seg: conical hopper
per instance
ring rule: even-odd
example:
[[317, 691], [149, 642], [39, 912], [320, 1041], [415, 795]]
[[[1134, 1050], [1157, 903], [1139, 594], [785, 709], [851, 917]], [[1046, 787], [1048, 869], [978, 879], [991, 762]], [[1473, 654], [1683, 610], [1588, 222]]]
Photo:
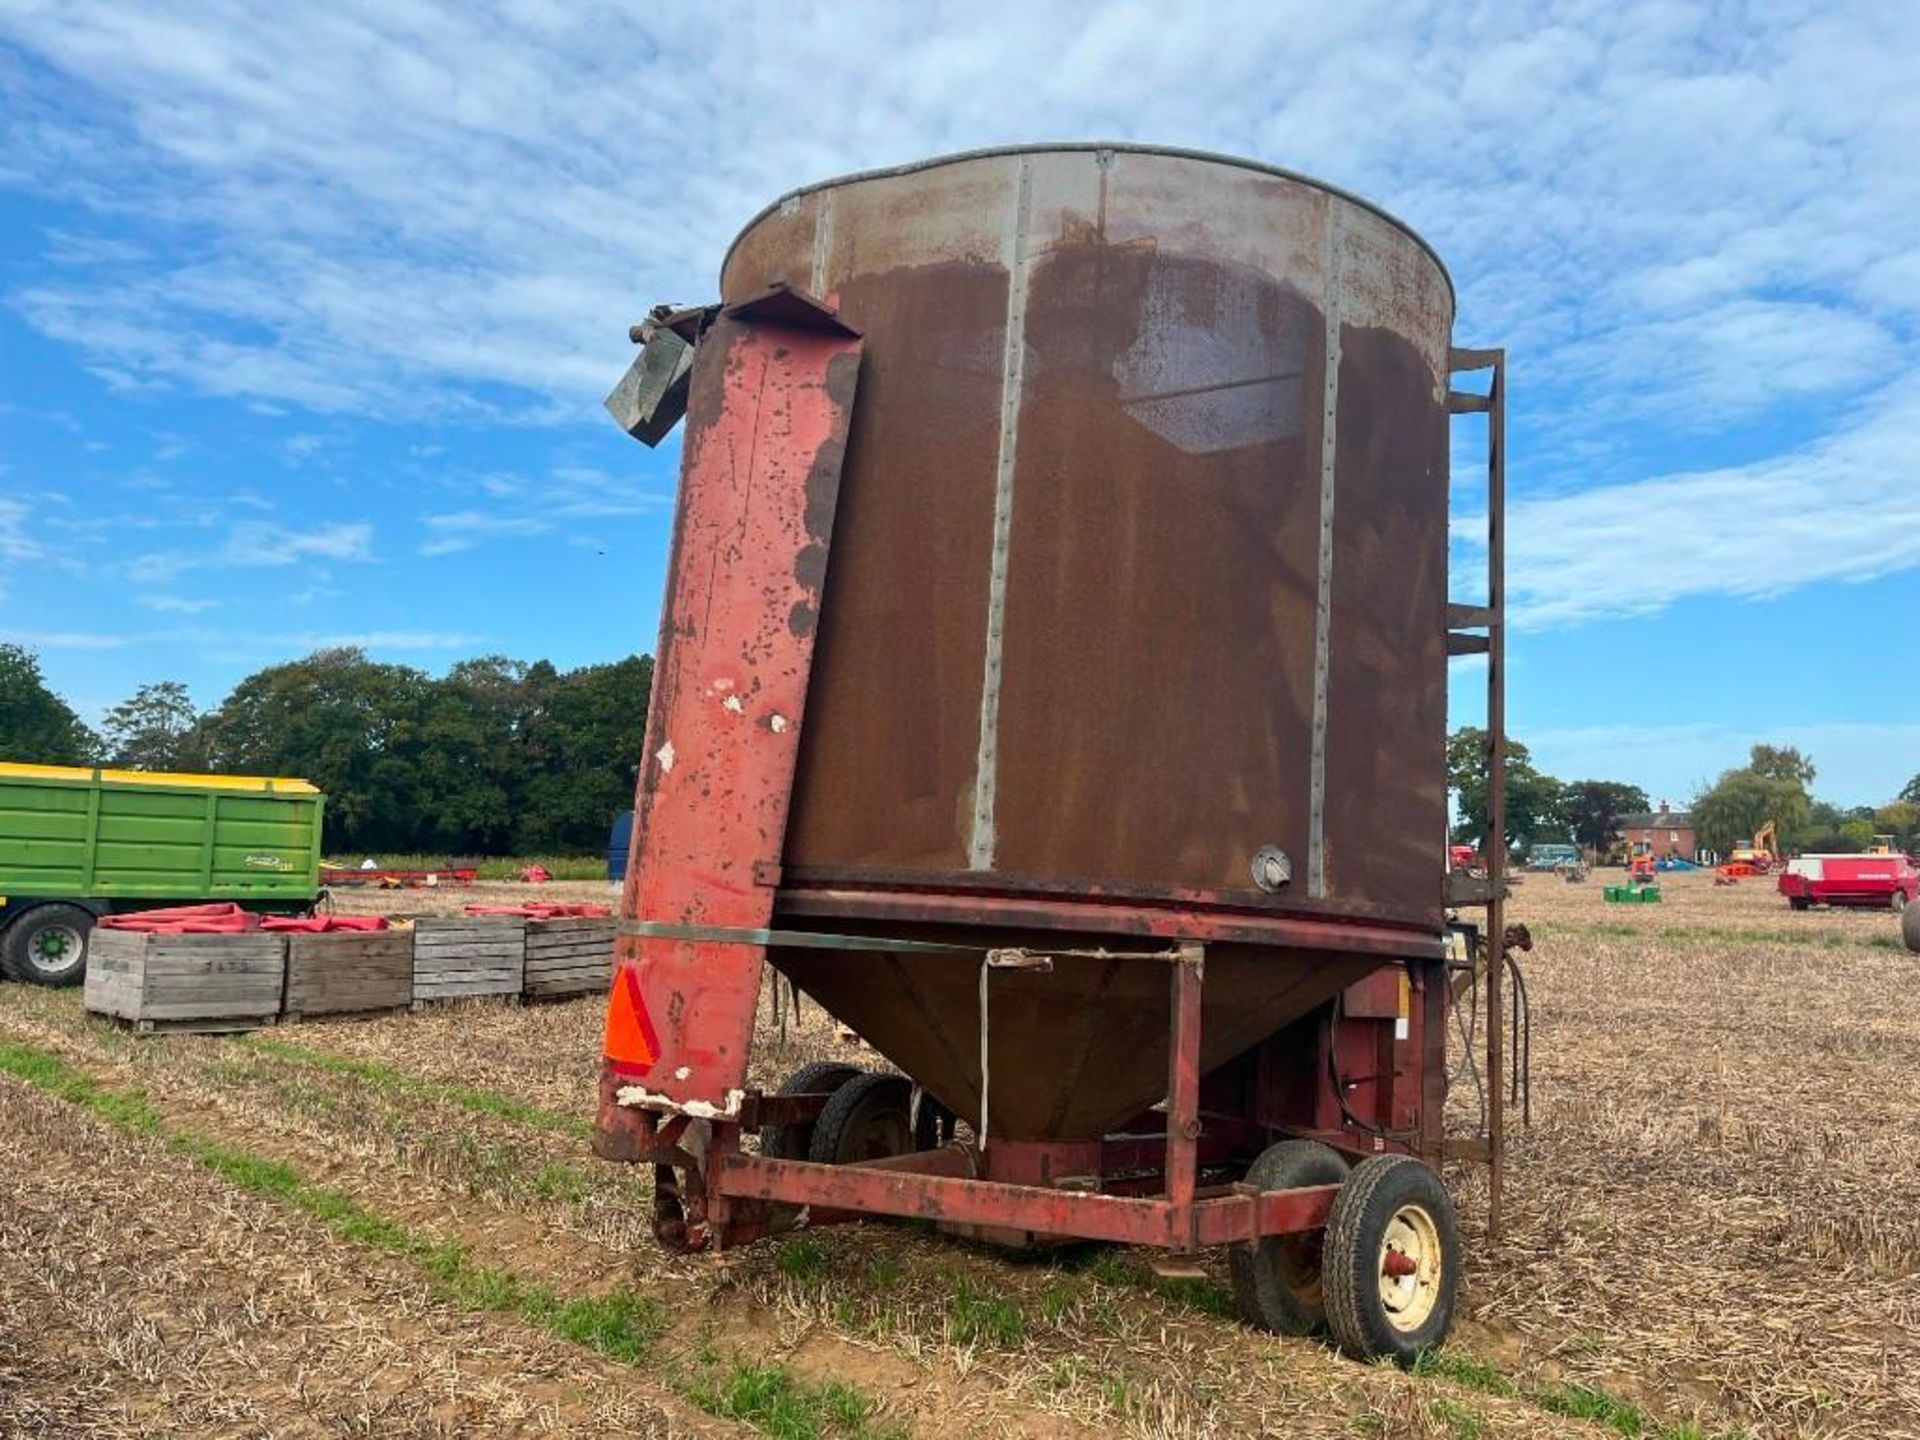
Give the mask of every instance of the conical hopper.
[[[1170, 966], [1164, 960], [1070, 956], [1053, 957], [1051, 970], [993, 969], [989, 981], [989, 1134], [1012, 1140], [1081, 1140], [1099, 1137], [1166, 1096], [1170, 1029]], [[786, 949], [774, 951], [774, 963], [802, 989], [970, 1124], [980, 1116], [980, 951], [904, 954]], [[1212, 1070], [1324, 1002], [1383, 963], [1380, 957], [1315, 950], [1223, 945], [1206, 953], [1203, 990], [1202, 1070]]]

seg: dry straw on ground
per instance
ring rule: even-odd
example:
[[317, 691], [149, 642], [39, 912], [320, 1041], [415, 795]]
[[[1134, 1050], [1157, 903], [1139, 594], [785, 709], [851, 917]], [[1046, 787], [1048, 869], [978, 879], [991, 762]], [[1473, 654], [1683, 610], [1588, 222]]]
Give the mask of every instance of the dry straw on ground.
[[[190, 1036], [135, 1042], [83, 1019], [72, 995], [0, 986], [0, 1037], [57, 1055], [108, 1085], [147, 1094], [173, 1123], [287, 1163], [367, 1208], [568, 1295], [634, 1285], [665, 1300], [673, 1326], [655, 1360], [629, 1370], [534, 1333], [511, 1316], [451, 1312], [405, 1270], [196, 1169], [185, 1156], [70, 1113], [73, 1108], [0, 1076], [10, 1127], [0, 1146], [0, 1418], [23, 1434], [337, 1434], [740, 1433], [737, 1424], [701, 1416], [660, 1374], [724, 1353], [810, 1380], [852, 1379], [877, 1406], [868, 1433], [998, 1434], [1534, 1436], [1618, 1433], [1564, 1411], [1590, 1387], [1651, 1430], [1697, 1420], [1702, 1434], [1869, 1436], [1920, 1432], [1920, 1241], [1913, 1215], [1920, 1023], [1901, 1001], [1920, 961], [1898, 948], [1886, 914], [1793, 914], [1761, 883], [1719, 890], [1698, 876], [1669, 881], [1661, 907], [1607, 906], [1599, 888], [1534, 877], [1515, 898], [1540, 943], [1526, 962], [1535, 1009], [1533, 1127], [1515, 1133], [1505, 1242], [1484, 1244], [1480, 1176], [1454, 1173], [1471, 1247], [1456, 1361], [1422, 1377], [1351, 1365], [1316, 1345], [1251, 1334], [1220, 1315], [1222, 1289], [1156, 1283], [1137, 1256], [1091, 1251], [1023, 1263], [897, 1226], [850, 1226], [709, 1261], [663, 1257], [647, 1240], [647, 1177], [594, 1162], [585, 1149], [602, 1015], [595, 1000], [531, 1007], [480, 1004], [373, 1020], [292, 1026], [252, 1043]], [[777, 1031], [768, 1005], [754, 1068], [763, 1083], [824, 1054], [877, 1063], [809, 1004]], [[526, 892], [525, 886], [351, 896], [352, 906], [414, 913]], [[543, 886], [553, 898], [604, 898], [608, 886]]]

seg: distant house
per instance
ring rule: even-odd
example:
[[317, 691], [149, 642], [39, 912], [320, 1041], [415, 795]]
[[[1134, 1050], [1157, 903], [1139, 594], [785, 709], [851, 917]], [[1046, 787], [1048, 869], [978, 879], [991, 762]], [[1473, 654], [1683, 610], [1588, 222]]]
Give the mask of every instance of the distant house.
[[1617, 822], [1618, 834], [1629, 848], [1641, 842], [1647, 843], [1656, 858], [1674, 855], [1690, 859], [1696, 854], [1698, 841], [1694, 818], [1690, 813], [1673, 811], [1663, 802], [1659, 811], [1622, 815]]

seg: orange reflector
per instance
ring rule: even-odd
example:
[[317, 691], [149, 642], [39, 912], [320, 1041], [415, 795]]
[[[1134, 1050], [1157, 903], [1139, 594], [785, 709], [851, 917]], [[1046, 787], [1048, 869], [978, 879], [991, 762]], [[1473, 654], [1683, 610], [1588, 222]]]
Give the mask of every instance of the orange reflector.
[[606, 1019], [604, 1053], [607, 1059], [621, 1065], [644, 1071], [650, 1069], [660, 1057], [660, 1043], [641, 995], [636, 968], [629, 965], [621, 967], [615, 977]]

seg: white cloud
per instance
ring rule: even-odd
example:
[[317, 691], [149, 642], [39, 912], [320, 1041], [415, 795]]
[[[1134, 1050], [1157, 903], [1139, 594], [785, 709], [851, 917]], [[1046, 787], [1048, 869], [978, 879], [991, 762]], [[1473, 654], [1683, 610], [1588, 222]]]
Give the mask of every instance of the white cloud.
[[372, 561], [373, 526], [365, 522], [342, 522], [299, 528], [263, 521], [241, 521], [230, 526], [224, 543], [211, 549], [153, 551], [133, 558], [122, 567], [127, 578], [140, 585], [162, 585], [189, 571], [212, 567], [269, 568], [317, 560], [364, 562]]
[[219, 607], [223, 602], [209, 598], [190, 598], [167, 594], [144, 594], [135, 596], [135, 603], [144, 608], [165, 613], [191, 615], [203, 613]]
[[327, 444], [326, 436], [309, 432], [301, 432], [285, 437], [280, 443], [280, 447], [288, 462], [296, 467], [314, 455]]
[[[427, 0], [266, 8], [236, 0], [115, 0], [84, 6], [14, 0], [0, 28], [32, 61], [5, 69], [13, 129], [0, 180], [67, 201], [76, 215], [45, 246], [71, 273], [46, 273], [11, 297], [31, 325], [80, 349], [101, 377], [124, 390], [188, 387], [280, 411], [585, 419], [630, 355], [624, 327], [654, 300], [709, 297], [718, 259], [738, 225], [786, 187], [847, 170], [987, 143], [1100, 135], [1224, 149], [1314, 172], [1387, 203], [1435, 241], [1461, 283], [1461, 341], [1507, 343], [1515, 358], [1515, 454], [1514, 564], [1519, 615], [1535, 626], [1664, 605], [1686, 593], [1752, 594], [1916, 564], [1892, 458], [1920, 450], [1920, 406], [1898, 381], [1920, 362], [1920, 6], [1718, 8], [1636, 0], [1605, 6], [1362, 1], [1333, 8], [1226, 1], [1204, 11], [971, 3], [819, 6], [769, 27], [762, 7], [458, 7]], [[562, 493], [502, 476], [479, 481], [497, 517], [428, 531], [426, 554], [548, 522], [631, 517], [662, 502], [585, 474]], [[1715, 468], [1704, 438], [1732, 424], [1793, 427], [1749, 463]], [[1623, 595], [1610, 566], [1650, 536], [1662, 561]], [[1641, 458], [1676, 435], [1709, 460], [1689, 470]]]
[[29, 524], [30, 508], [22, 501], [0, 497], [0, 561], [27, 562], [40, 558], [44, 553], [44, 547], [31, 536]]
[[136, 643], [136, 637], [127, 634], [68, 631], [9, 631], [8, 639], [34, 651], [66, 649], [97, 650], [118, 648]]
[[364, 522], [344, 522], [299, 529], [268, 522], [243, 522], [233, 525], [221, 557], [226, 564], [266, 566], [293, 564], [310, 558], [361, 563], [372, 559], [373, 526]]
[[[1651, 614], [1691, 595], [1773, 596], [1821, 580], [1865, 580], [1920, 563], [1920, 374], [1902, 379], [1835, 433], [1788, 453], [1738, 467], [1663, 476], [1510, 505], [1507, 525], [1509, 602], [1515, 625], [1533, 629], [1597, 617]], [[1480, 529], [1462, 525], [1458, 540], [1483, 546]]]
[[[26, 501], [0, 495], [0, 599], [8, 594], [8, 579], [20, 579], [26, 566], [37, 572], [57, 570], [68, 576], [84, 576], [89, 567], [63, 544], [49, 544], [37, 537], [45, 529], [61, 528], [73, 523], [62, 516], [40, 517]], [[69, 503], [66, 497], [56, 492], [47, 492], [38, 498], [63, 506]], [[8, 638], [0, 631], [0, 638]]]
[[549, 522], [530, 516], [511, 516], [469, 510], [453, 513], [429, 515], [424, 520], [431, 537], [418, 548], [421, 556], [438, 556], [465, 550], [486, 539], [504, 537], [522, 537], [543, 534], [551, 528]]
[[562, 529], [574, 532], [569, 539], [596, 545], [604, 542], [607, 522], [661, 513], [672, 508], [672, 495], [641, 490], [632, 478], [616, 476], [595, 467], [560, 462], [536, 479], [507, 471], [461, 476], [448, 482], [464, 496], [478, 496], [495, 503], [488, 509], [470, 508], [423, 517], [428, 534], [417, 552], [426, 557], [462, 552], [488, 539], [537, 536]]

